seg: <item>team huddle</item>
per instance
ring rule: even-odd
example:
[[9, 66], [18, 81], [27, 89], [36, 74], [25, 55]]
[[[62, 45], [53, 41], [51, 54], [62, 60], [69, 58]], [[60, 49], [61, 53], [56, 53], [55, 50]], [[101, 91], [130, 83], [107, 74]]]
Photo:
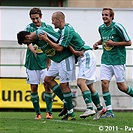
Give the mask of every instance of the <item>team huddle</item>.
[[[27, 82], [31, 87], [31, 100], [33, 104], [34, 109], [36, 113], [35, 119], [40, 120], [42, 117], [39, 103], [38, 88], [38, 84], [43, 83], [45, 90], [46, 114], [46, 119], [52, 119], [52, 95], [53, 91], [64, 103], [64, 107], [58, 116], [63, 116], [61, 120], [76, 120], [73, 107], [72, 100], [72, 95], [71, 90], [69, 86], [69, 82], [76, 80], [77, 81], [77, 85], [80, 89], [82, 93], [83, 98], [86, 105], [86, 111], [80, 115], [80, 118], [84, 118], [95, 115], [94, 116], [93, 120], [97, 120], [101, 118], [113, 118], [114, 116], [111, 103], [111, 96], [109, 90], [109, 83], [114, 74], [116, 81], [118, 89], [133, 97], [133, 89], [125, 84], [125, 80], [124, 73], [125, 75], [126, 52], [125, 46], [131, 46], [131, 41], [124, 27], [120, 23], [113, 22], [114, 16], [114, 11], [110, 8], [103, 8], [102, 13], [103, 24], [99, 26], [100, 40], [96, 42], [93, 46], [94, 50], [98, 49], [98, 45], [102, 45], [103, 51], [101, 59], [100, 74], [103, 97], [106, 107], [103, 107], [100, 100], [99, 95], [94, 85], [96, 81], [96, 58], [91, 47], [85, 43], [85, 42], [81, 37], [74, 29], [70, 24], [65, 22], [65, 16], [63, 12], [59, 11], [52, 13], [52, 23], [55, 29], [58, 28], [58, 33], [49, 25], [41, 21], [42, 17], [42, 11], [38, 8], [31, 8], [29, 15], [32, 21], [33, 22], [26, 26], [25, 30], [21, 31], [17, 34], [18, 43], [21, 45], [26, 44], [28, 48], [27, 49], [25, 65], [26, 69], [27, 77]], [[75, 75], [75, 64], [78, 63], [79, 70], [77, 80]], [[58, 84], [55, 79], [59, 76], [60, 84]], [[94, 109], [93, 104], [96, 106], [96, 110]]]

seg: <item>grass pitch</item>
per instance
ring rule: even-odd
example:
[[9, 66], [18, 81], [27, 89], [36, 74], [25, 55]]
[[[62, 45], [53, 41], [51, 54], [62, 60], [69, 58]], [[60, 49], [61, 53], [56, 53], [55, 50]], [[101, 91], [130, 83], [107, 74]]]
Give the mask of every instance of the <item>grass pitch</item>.
[[59, 118], [58, 116], [59, 112], [53, 112], [53, 119], [51, 120], [46, 120], [45, 117], [45, 112], [42, 112], [43, 118], [42, 120], [36, 120], [34, 119], [35, 115], [35, 112], [0, 112], [0, 133], [109, 133], [107, 132], [114, 133], [123, 133], [127, 132], [129, 133], [133, 133], [133, 113], [131, 112], [115, 112], [115, 118], [111, 118], [101, 119], [96, 121], [92, 120], [93, 118], [94, 117], [89, 117], [85, 119], [83, 119], [79, 118], [79, 115], [83, 112], [75, 112], [76, 118], [76, 120], [74, 121], [62, 121], [60, 116]]

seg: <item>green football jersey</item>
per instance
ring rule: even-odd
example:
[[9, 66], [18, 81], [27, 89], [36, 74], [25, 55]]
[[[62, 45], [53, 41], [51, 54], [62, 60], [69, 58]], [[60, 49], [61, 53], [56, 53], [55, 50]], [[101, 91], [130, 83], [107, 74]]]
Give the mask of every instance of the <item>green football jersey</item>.
[[[38, 39], [36, 42], [36, 43], [39, 47], [40, 48], [41, 48], [43, 52], [44, 52], [46, 56], [55, 62], [59, 63], [60, 62], [65, 59], [71, 56], [72, 54], [69, 49], [64, 47], [62, 51], [60, 52], [57, 51], [53, 48], [47, 43], [43, 41]], [[49, 39], [53, 41], [54, 42], [58, 43], [59, 37], [60, 39], [60, 34], [48, 28], [43, 27], [39, 28], [36, 32], [36, 35], [39, 36], [37, 35], [41, 33], [42, 35], [44, 32], [48, 35]]]
[[110, 47], [106, 45], [106, 41], [109, 40], [113, 40], [111, 41], [117, 42], [130, 41], [130, 39], [125, 29], [121, 24], [115, 22], [111, 22], [113, 23], [109, 26], [104, 25], [106, 24], [102, 24], [99, 28], [99, 32], [101, 37], [102, 43], [103, 51], [101, 59], [101, 64], [112, 65], [122, 65], [126, 63], [126, 51], [125, 46], [112, 46]]
[[[27, 49], [26, 53], [25, 66], [27, 68], [30, 70], [38, 70], [45, 69], [46, 67], [46, 61], [47, 57], [43, 52], [42, 50], [38, 48], [38, 46], [34, 43], [33, 42], [33, 47], [35, 48], [37, 55], [37, 57], [35, 57], [33, 53], [32, 53], [30, 49]], [[39, 28], [37, 27], [32, 23], [26, 26], [26, 31], [31, 32], [33, 32], [37, 30]], [[48, 25], [43, 22], [42, 23], [41, 27], [46, 27], [52, 30], [53, 29], [52, 26]]]
[[84, 51], [91, 49], [89, 46], [85, 46], [85, 43], [81, 37], [74, 29], [71, 25], [67, 23], [64, 27], [64, 28], [58, 31], [61, 35], [61, 37], [59, 41], [59, 43], [61, 46], [68, 47], [70, 45], [77, 51], [86, 50]]

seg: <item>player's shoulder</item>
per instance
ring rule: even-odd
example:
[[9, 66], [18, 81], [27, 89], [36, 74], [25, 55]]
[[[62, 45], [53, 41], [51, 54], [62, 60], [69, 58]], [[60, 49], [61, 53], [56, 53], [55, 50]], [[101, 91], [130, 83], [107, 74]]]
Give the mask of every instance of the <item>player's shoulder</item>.
[[69, 32], [67, 31], [71, 32], [75, 31], [75, 30], [72, 25], [71, 25], [68, 23], [66, 23], [64, 27], [64, 31]]
[[101, 29], [105, 27], [105, 24], [101, 24], [99, 27], [99, 29]]
[[34, 25], [35, 24], [31, 23], [26, 26], [27, 27], [34, 27]]
[[67, 28], [73, 28], [73, 26], [68, 23], [66, 23], [65, 26]]
[[35, 29], [35, 27], [33, 23], [31, 23], [27, 25], [25, 29], [27, 30], [25, 31], [31, 31]]
[[44, 22], [42, 22], [42, 27], [51, 28], [53, 28], [51, 25], [47, 24]]
[[125, 27], [120, 23], [116, 22], [115, 21], [114, 27], [117, 31], [121, 32], [122, 31], [126, 31]]
[[98, 28], [99, 33], [100, 32], [105, 28], [105, 24], [101, 24]]
[[124, 28], [124, 27], [121, 23], [115, 22], [114, 23], [114, 27], [122, 29], [120, 28]]

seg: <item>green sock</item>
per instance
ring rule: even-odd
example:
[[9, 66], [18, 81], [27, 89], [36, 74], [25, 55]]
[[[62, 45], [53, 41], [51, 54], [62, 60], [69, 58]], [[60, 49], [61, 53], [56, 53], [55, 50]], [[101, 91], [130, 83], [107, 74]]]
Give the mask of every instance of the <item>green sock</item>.
[[63, 93], [65, 103], [64, 101], [65, 104], [66, 102], [66, 107], [68, 111], [69, 116], [73, 117], [74, 116], [73, 107], [72, 100], [72, 96], [71, 92], [66, 92], [68, 93]]
[[34, 109], [36, 113], [37, 114], [41, 114], [39, 102], [39, 97], [37, 92], [33, 93], [31, 93], [31, 100], [33, 104]]
[[132, 88], [128, 86], [128, 89], [126, 93], [132, 97], [133, 97], [133, 89]]
[[45, 92], [44, 97], [45, 95], [46, 108], [46, 112], [52, 113], [52, 97], [53, 99], [52, 93], [49, 93]]
[[56, 95], [63, 101], [64, 97], [63, 98], [63, 94], [61, 90], [60, 85], [57, 84], [51, 88]]
[[102, 110], [103, 106], [101, 106], [100, 101], [99, 95], [98, 92], [94, 92], [91, 96], [92, 96], [92, 100], [95, 105], [96, 106], [98, 111], [101, 110]]
[[82, 92], [83, 98], [87, 106], [87, 109], [89, 109], [93, 110], [92, 100], [91, 96], [91, 92], [89, 90], [85, 90], [87, 91]]
[[51, 88], [53, 91], [61, 100], [62, 101], [64, 102], [64, 107], [66, 108], [67, 105], [66, 104], [64, 101], [64, 99], [63, 94], [61, 90], [60, 85], [57, 84]]
[[109, 92], [103, 92], [103, 96], [107, 110], [108, 112], [113, 113], [112, 109], [111, 100], [111, 96]]

